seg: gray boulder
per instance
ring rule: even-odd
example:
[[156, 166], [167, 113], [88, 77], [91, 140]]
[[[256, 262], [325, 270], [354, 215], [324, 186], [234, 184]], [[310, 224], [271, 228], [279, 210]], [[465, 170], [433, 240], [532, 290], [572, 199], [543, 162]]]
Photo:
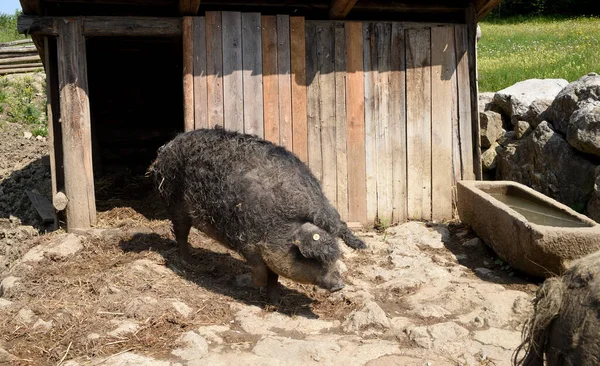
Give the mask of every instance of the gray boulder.
[[478, 97], [479, 107], [479, 112], [483, 112], [488, 111], [493, 109], [495, 105], [494, 106], [493, 100], [495, 93], [493, 92], [481, 92], [483, 93], [479, 93]]
[[481, 146], [484, 148], [488, 148], [494, 143], [503, 135], [502, 122], [502, 118], [500, 114], [494, 111], [488, 110], [489, 111], [480, 112], [480, 130]]
[[518, 121], [515, 125], [514, 131], [517, 139], [521, 139], [522, 138], [531, 131], [531, 126], [528, 122], [524, 121]]
[[567, 129], [567, 141], [575, 148], [583, 152], [600, 156], [600, 100], [589, 103], [585, 103], [571, 115]]
[[596, 171], [596, 177], [594, 185], [594, 189], [591, 198], [587, 204], [586, 212], [588, 216], [597, 222], [600, 222], [600, 167], [598, 167]]
[[534, 131], [522, 139], [510, 142], [499, 154], [497, 160], [496, 178], [500, 180], [510, 180], [522, 183], [577, 210], [583, 209], [592, 195], [596, 178], [596, 165], [573, 149], [564, 138], [553, 130], [548, 122], [544, 121], [537, 126]]
[[553, 124], [557, 131], [566, 134], [568, 125], [572, 114], [584, 104], [600, 100], [600, 75], [595, 73], [591, 73], [569, 84], [559, 93], [545, 113], [545, 117]]
[[568, 81], [563, 79], [529, 79], [515, 84], [496, 93], [493, 101], [498, 106], [510, 117], [513, 125], [520, 121], [524, 121], [536, 124], [535, 122], [541, 113], [545, 112], [544, 105], [550, 105], [559, 92], [568, 85]]

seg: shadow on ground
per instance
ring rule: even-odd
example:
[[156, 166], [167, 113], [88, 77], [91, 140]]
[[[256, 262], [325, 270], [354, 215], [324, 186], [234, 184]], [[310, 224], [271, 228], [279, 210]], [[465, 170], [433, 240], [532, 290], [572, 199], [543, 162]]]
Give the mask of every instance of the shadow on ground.
[[[124, 252], [136, 252], [153, 251], [159, 254], [164, 258], [166, 266], [185, 279], [214, 293], [230, 297], [237, 301], [249, 305], [254, 305], [263, 307], [267, 305], [265, 292], [256, 288], [236, 285], [236, 276], [250, 272], [250, 267], [242, 260], [235, 258], [229, 252], [221, 253], [204, 248], [192, 248], [195, 263], [187, 264], [181, 260], [176, 243], [172, 240], [166, 239], [155, 233], [149, 234], [135, 234], [131, 239], [122, 241], [118, 244]], [[299, 291], [286, 287], [280, 283], [279, 288], [283, 302], [274, 310], [286, 315], [297, 315], [309, 318], [319, 318], [309, 307], [313, 300]]]
[[[500, 259], [492, 249], [484, 243], [480, 238], [478, 242], [476, 234], [462, 223], [451, 223], [447, 225], [431, 224], [431, 228], [441, 233], [444, 246], [456, 257], [458, 263], [472, 270], [477, 277], [485, 281], [503, 285], [524, 286], [541, 283], [543, 279], [531, 276], [525, 273], [512, 268], [509, 264]], [[445, 232], [444, 227], [449, 231], [450, 235], [444, 235]]]

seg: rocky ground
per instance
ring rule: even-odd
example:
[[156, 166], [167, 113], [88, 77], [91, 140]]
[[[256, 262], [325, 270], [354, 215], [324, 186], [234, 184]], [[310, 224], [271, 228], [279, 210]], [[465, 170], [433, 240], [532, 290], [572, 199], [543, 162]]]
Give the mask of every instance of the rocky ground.
[[129, 181], [126, 174], [97, 182], [99, 225], [93, 230], [68, 234], [61, 231], [46, 233], [24, 190], [36, 190], [49, 198], [50, 190], [47, 141], [30, 137], [21, 125], [1, 123], [0, 154], [0, 364], [29, 365], [303, 365], [310, 364], [387, 365], [508, 365], [521, 337], [522, 324], [531, 311], [531, 301], [538, 284], [502, 263], [472, 232], [458, 223], [432, 224], [413, 222], [379, 231], [358, 231], [370, 248], [356, 253], [343, 245], [347, 287], [335, 294], [282, 279], [282, 304], [275, 307], [266, 304], [266, 294], [250, 285], [249, 268], [237, 254], [230, 252], [195, 230], [189, 240], [196, 249], [196, 263], [191, 266], [180, 261], [168, 222], [158, 211], [155, 199], [142, 200], [141, 188], [148, 186], [141, 177]]

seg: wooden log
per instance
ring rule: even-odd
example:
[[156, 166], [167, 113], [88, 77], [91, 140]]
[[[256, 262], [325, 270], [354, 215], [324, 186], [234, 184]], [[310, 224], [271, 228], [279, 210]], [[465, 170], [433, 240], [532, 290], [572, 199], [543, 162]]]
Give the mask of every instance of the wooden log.
[[347, 151], [348, 129], [346, 114], [346, 41], [344, 22], [334, 22], [335, 50], [334, 56], [335, 64], [335, 128], [336, 138], [335, 142], [336, 150], [337, 180], [337, 209], [341, 217], [345, 222], [348, 218], [348, 164]]
[[223, 115], [224, 111], [223, 94], [223, 63], [221, 17], [221, 12], [206, 12], [205, 16], [206, 28], [207, 79], [207, 93], [208, 115], [208, 128], [218, 126], [224, 127], [224, 120]]
[[194, 105], [194, 129], [209, 128], [208, 117], [208, 112], [207, 67], [206, 38], [206, 23], [204, 17], [193, 17], [193, 47], [194, 51], [193, 58], [193, 71]]
[[35, 55], [36, 56], [26, 56], [3, 59], [0, 59], [0, 65], [20, 64], [27, 63], [33, 63], [38, 62], [41, 60], [39, 56]]
[[41, 14], [42, 10], [41, 0], [20, 0], [22, 11], [27, 14]]
[[405, 52], [405, 32], [400, 23], [392, 22], [391, 49], [390, 92], [390, 123], [392, 147], [392, 184], [393, 204], [392, 219], [393, 223], [401, 223], [407, 221], [406, 168], [406, 75]]
[[36, 49], [31, 52], [24, 53], [8, 54], [0, 54], [0, 60], [11, 59], [13, 59], [19, 57], [36, 57], [40, 59], [41, 59], [41, 56], [37, 53]]
[[201, 1], [199, 0], [179, 0], [179, 13], [182, 15], [196, 15], [198, 12]]
[[454, 52], [454, 30], [453, 26], [432, 28], [431, 33], [432, 72], [431, 97], [435, 104], [432, 110], [431, 134], [432, 146], [432, 219], [440, 222], [451, 219], [453, 215], [452, 189], [453, 185], [453, 144], [452, 140], [453, 128], [452, 104], [454, 93], [452, 79], [456, 77], [456, 60]]
[[357, 0], [332, 0], [330, 7], [329, 13], [329, 17], [333, 19], [341, 19], [345, 18], [347, 14], [351, 11], [355, 4], [356, 4]]
[[243, 132], [243, 101], [242, 68], [242, 53], [241, 12], [222, 12], [223, 61], [223, 86], [224, 104], [224, 125], [226, 129], [233, 131]]
[[14, 74], [19, 73], [29, 73], [33, 72], [42, 71], [44, 70], [43, 67], [21, 67], [23, 68], [18, 68], [4, 69], [0, 70], [0, 75]]
[[194, 129], [194, 91], [193, 68], [194, 64], [193, 31], [193, 18], [188, 16], [183, 17], [183, 74], [183, 99], [184, 121], [184, 131], [190, 131]]
[[263, 102], [262, 63], [262, 48], [261, 17], [260, 13], [242, 13], [242, 33], [243, 87], [244, 129], [245, 133], [253, 134], [263, 138], [264, 134]]
[[0, 49], [0, 54], [13, 54], [17, 55], [25, 53], [31, 53], [36, 52], [36, 50], [35, 46], [29, 46], [25, 47], [16, 47], [4, 48]]
[[482, 165], [482, 157], [480, 135], [480, 131], [478, 103], [478, 86], [477, 63], [476, 29], [477, 25], [476, 20], [475, 7], [472, 2], [467, 6], [466, 13], [467, 31], [468, 45], [467, 49], [469, 70], [471, 119], [472, 129], [473, 165], [475, 179], [479, 180], [483, 180]]
[[277, 63], [278, 85], [279, 107], [279, 123], [280, 145], [289, 150], [293, 150], [292, 108], [291, 81], [291, 65], [290, 42], [290, 29], [289, 16], [285, 15], [277, 15]]
[[18, 45], [32, 44], [33, 46], [33, 40], [31, 39], [23, 39], [21, 40], [17, 40], [8, 42], [0, 43], [0, 48], [10, 47]]
[[366, 185], [367, 222], [373, 224], [377, 218], [377, 173], [376, 126], [377, 124], [379, 103], [376, 95], [377, 89], [377, 76], [378, 72], [377, 67], [377, 53], [375, 27], [375, 23], [364, 23], [364, 78], [365, 132], [365, 137]]
[[44, 223], [55, 223], [55, 213], [54, 208], [51, 202], [45, 197], [33, 191], [26, 190], [26, 194], [31, 202], [36, 211]]
[[366, 197], [366, 173], [365, 150], [365, 118], [364, 95], [365, 89], [364, 85], [363, 52], [363, 24], [359, 22], [346, 22], [346, 94], [346, 115], [348, 123], [348, 206], [348, 220], [367, 224]]
[[337, 204], [337, 171], [336, 150], [335, 87], [335, 68], [334, 64], [335, 38], [333, 23], [325, 23], [317, 24], [317, 44], [319, 77], [319, 100], [321, 129], [322, 171], [322, 187], [325, 195], [335, 208]]
[[0, 71], [2, 70], [20, 68], [43, 68], [43, 64], [40, 62], [36, 63], [20, 63], [14, 64], [0, 65]]
[[96, 223], [96, 212], [92, 163], [90, 112], [89, 108], [86, 53], [81, 20], [59, 23], [58, 64], [60, 91], [60, 106], [62, 126], [62, 135], [64, 154], [65, 193], [70, 203], [67, 207], [67, 228], [87, 228]]
[[306, 69], [306, 51], [305, 28], [305, 21], [303, 17], [290, 17], [290, 34], [292, 85], [292, 116], [293, 138], [293, 151], [304, 163], [308, 163], [307, 100]]
[[308, 154], [308, 165], [315, 177], [321, 182], [323, 177], [323, 169], [321, 143], [321, 112], [319, 104], [320, 91], [319, 80], [319, 72], [317, 44], [317, 29], [316, 22], [308, 21], [306, 24], [306, 64], [307, 86], [307, 126]]
[[424, 220], [431, 220], [431, 105], [430, 30], [425, 28], [420, 30], [408, 30], [406, 35], [407, 101], [407, 189], [409, 219]]
[[264, 129], [264, 138], [276, 144], [280, 144], [279, 119], [279, 83], [277, 71], [277, 22], [275, 16], [262, 16], [262, 47], [263, 77]]
[[92, 17], [83, 17], [84, 33], [85, 36], [141, 36], [164, 37], [180, 37], [182, 33], [182, 22], [180, 18], [158, 17], [133, 17], [97, 16]]
[[473, 146], [472, 124], [471, 109], [472, 111], [471, 101], [470, 78], [468, 60], [468, 46], [466, 25], [457, 24], [454, 28], [455, 30], [455, 49], [457, 60], [457, 78], [458, 100], [460, 141], [461, 155], [461, 166], [462, 170], [461, 175], [463, 180], [475, 180], [473, 154], [474, 149]]

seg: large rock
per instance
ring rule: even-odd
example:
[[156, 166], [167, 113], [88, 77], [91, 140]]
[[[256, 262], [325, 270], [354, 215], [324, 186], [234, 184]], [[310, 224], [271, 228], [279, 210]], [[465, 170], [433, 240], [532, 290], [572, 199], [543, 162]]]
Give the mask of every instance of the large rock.
[[571, 115], [568, 127], [567, 128], [567, 141], [575, 148], [583, 152], [600, 156], [600, 100], [589, 103], [586, 103]]
[[520, 120], [522, 121], [533, 122], [538, 118], [539, 114], [544, 112], [543, 107], [544, 104], [549, 105], [563, 88], [568, 85], [568, 81], [563, 79], [529, 79], [515, 84], [496, 93], [494, 97], [494, 103], [497, 105], [510, 117], [513, 124]]
[[502, 116], [498, 113], [490, 110], [488, 111], [480, 112], [480, 130], [481, 146], [484, 148], [488, 148], [493, 144], [503, 135], [502, 122]]
[[596, 171], [596, 177], [594, 186], [594, 190], [592, 194], [591, 198], [588, 202], [586, 211], [588, 216], [597, 222], [600, 222], [600, 167], [598, 167]]
[[482, 153], [482, 169], [487, 172], [495, 169], [497, 165], [497, 155], [501, 152], [502, 148], [498, 143], [494, 143], [491, 147]]
[[524, 184], [577, 210], [583, 209], [588, 201], [594, 189], [594, 184], [596, 177], [596, 164], [575, 151], [562, 136], [554, 131], [548, 122], [541, 122], [534, 131], [522, 139], [513, 142], [507, 145], [498, 156], [497, 179], [502, 180], [511, 180]]
[[545, 113], [545, 117], [553, 124], [557, 131], [566, 134], [568, 125], [572, 114], [584, 104], [589, 103], [595, 100], [600, 100], [600, 75], [595, 73], [591, 73], [582, 77], [578, 80], [569, 84], [559, 93]]

